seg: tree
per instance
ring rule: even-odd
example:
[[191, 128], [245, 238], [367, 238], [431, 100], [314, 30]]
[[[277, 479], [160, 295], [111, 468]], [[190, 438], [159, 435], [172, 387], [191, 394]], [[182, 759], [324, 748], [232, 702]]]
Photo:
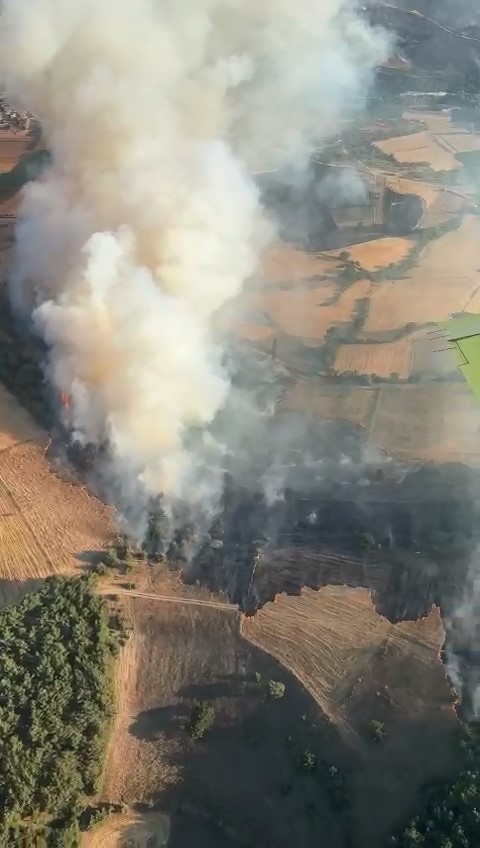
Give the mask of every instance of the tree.
[[480, 795], [480, 740], [472, 736], [464, 740], [462, 744], [464, 763], [462, 768], [451, 782], [436, 786], [426, 791], [423, 796], [419, 811], [400, 833], [392, 837], [391, 844], [403, 848], [416, 848], [421, 845], [427, 848], [478, 848], [478, 839], [480, 819], [478, 799]]
[[103, 554], [101, 562], [109, 568], [114, 568], [119, 566], [119, 561], [118, 557], [117, 552], [114, 548], [110, 548]]
[[309, 750], [305, 750], [300, 756], [298, 761], [299, 767], [302, 771], [309, 772], [315, 771], [317, 763], [315, 754]]
[[201, 740], [213, 725], [215, 720], [215, 708], [212, 703], [195, 701], [192, 707], [188, 730], [191, 737], [195, 740]]
[[278, 682], [272, 679], [268, 681], [267, 688], [267, 694], [269, 698], [276, 699], [280, 699], [284, 697], [285, 693], [285, 684], [279, 681]]

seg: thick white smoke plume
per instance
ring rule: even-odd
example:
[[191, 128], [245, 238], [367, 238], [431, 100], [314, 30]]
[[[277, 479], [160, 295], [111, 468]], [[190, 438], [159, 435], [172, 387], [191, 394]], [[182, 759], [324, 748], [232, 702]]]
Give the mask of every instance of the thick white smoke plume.
[[50, 348], [50, 376], [55, 389], [71, 397], [72, 429], [83, 442], [109, 442], [113, 473], [127, 495], [140, 482], [146, 491], [193, 502], [204, 501], [215, 484], [223, 447], [208, 438], [208, 428], [228, 396], [229, 380], [212, 323], [222, 306], [237, 295], [254, 269], [267, 233], [256, 187], [249, 173], [304, 157], [333, 130], [346, 106], [359, 101], [375, 63], [385, 54], [385, 36], [368, 28], [355, 14], [354, 3], [341, 0], [136, 0], [3, 0], [0, 18], [0, 72], [10, 98], [39, 118], [54, 163], [39, 183], [27, 186], [18, 231], [12, 295], [17, 306], [31, 317]]

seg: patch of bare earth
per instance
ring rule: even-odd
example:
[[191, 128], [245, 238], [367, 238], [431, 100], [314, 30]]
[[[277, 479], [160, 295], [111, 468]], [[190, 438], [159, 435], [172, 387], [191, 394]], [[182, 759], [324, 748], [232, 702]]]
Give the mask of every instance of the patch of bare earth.
[[[407, 814], [421, 786], [427, 781], [445, 775], [451, 763], [452, 742], [457, 726], [451, 695], [439, 656], [444, 636], [439, 610], [433, 609], [424, 620], [392, 624], [377, 613], [367, 590], [342, 587], [326, 587], [317, 591], [303, 590], [301, 597], [278, 596], [275, 602], [266, 604], [254, 618], [242, 619], [242, 633], [253, 643], [267, 651], [293, 673], [308, 690], [351, 747], [360, 754], [355, 781], [355, 815], [358, 825], [356, 844], [372, 848], [380, 844], [394, 825]], [[383, 742], [374, 743], [369, 736], [369, 721], [384, 723], [387, 735]]]

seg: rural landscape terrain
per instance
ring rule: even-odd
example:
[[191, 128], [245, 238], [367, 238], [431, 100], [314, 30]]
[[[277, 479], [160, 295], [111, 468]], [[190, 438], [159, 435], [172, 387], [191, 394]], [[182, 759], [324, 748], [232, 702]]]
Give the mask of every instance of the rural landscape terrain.
[[[280, 171], [254, 175], [277, 234], [241, 293], [218, 317], [221, 330], [262, 375], [259, 391], [275, 409], [267, 450], [261, 437], [248, 450], [281, 476], [271, 499], [232, 480], [207, 538], [191, 556], [186, 532], [162, 544], [163, 509], [152, 510], [144, 545], [120, 532], [115, 510], [96, 481], [89, 452], [68, 433], [69, 397], [56, 398], [45, 373], [45, 343], [16, 320], [12, 275], [25, 183], [42, 180], [50, 161], [40, 123], [0, 101], [0, 722], [0, 846], [80, 846], [84, 848], [291, 848], [387, 848], [470, 848], [480, 845], [479, 661], [478, 554], [480, 539], [480, 410], [437, 326], [454, 314], [480, 313], [480, 98], [464, 66], [449, 69], [460, 90], [448, 96], [433, 57], [422, 65], [410, 42], [410, 19], [400, 3], [374, 4], [364, 12], [397, 31], [402, 46], [378, 72], [366, 113], [344, 121], [335, 136], [311, 156], [306, 179]], [[424, 8], [419, 25], [422, 34], [432, 10]], [[441, 38], [448, 38], [449, 20], [443, 18]], [[274, 451], [289, 438], [279, 463]]]

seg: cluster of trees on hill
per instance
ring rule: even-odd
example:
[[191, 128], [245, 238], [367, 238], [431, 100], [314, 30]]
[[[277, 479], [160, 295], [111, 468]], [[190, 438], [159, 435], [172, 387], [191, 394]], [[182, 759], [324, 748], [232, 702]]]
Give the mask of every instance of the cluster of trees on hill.
[[110, 627], [106, 604], [94, 591], [91, 577], [76, 579], [50, 578], [40, 590], [27, 596], [20, 604], [0, 610], [0, 844], [13, 847], [18, 845], [73, 846], [78, 844], [79, 814], [84, 797], [96, 793], [113, 707], [113, 659], [118, 649], [118, 636]]
[[463, 741], [462, 745], [465, 755], [465, 762], [463, 768], [452, 782], [431, 788], [425, 795], [419, 811], [400, 834], [392, 837], [388, 843], [391, 848], [477, 848], [480, 844], [480, 739], [471, 737]]

